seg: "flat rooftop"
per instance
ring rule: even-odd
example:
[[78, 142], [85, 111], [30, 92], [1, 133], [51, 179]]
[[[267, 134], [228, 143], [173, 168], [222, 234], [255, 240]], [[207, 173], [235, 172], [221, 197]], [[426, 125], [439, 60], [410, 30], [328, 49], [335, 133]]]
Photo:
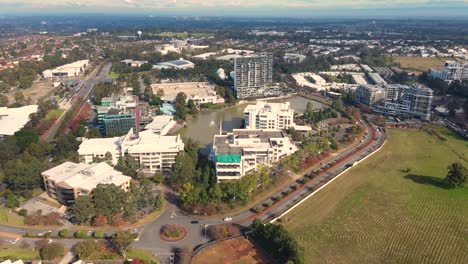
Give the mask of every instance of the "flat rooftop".
[[121, 138], [119, 137], [114, 137], [110, 138], [91, 138], [89, 139], [83, 138], [83, 140], [79, 147], [78, 152], [80, 154], [106, 153], [108, 151], [114, 151], [114, 153], [119, 151], [120, 147]]
[[126, 150], [130, 153], [135, 153], [158, 152], [171, 152], [180, 151], [184, 149], [184, 144], [180, 136], [161, 136], [152, 132], [151, 130], [147, 130], [139, 132], [138, 137], [128, 137], [124, 141], [122, 146], [122, 150]]
[[154, 94], [157, 94], [158, 90], [163, 90], [164, 94], [163, 99], [166, 101], [174, 101], [178, 93], [182, 92], [186, 94], [188, 99], [195, 97], [199, 97], [201, 98], [211, 96], [217, 96], [214, 90], [215, 86], [210, 84], [206, 82], [180, 82], [178, 83], [169, 83], [153, 84], [151, 85]]
[[27, 106], [23, 106], [18, 108], [14, 108], [0, 107], [0, 135], [6, 135], [10, 136], [15, 134], [14, 133], [22, 129], [30, 119], [29, 117], [31, 113], [36, 113], [38, 109], [38, 105], [29, 105]]

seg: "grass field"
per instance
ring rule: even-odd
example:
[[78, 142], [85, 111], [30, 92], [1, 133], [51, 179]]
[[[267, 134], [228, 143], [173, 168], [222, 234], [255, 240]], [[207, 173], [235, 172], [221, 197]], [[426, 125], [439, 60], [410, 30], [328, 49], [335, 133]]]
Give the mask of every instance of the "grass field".
[[222, 242], [209, 247], [203, 250], [192, 259], [192, 264], [217, 264], [221, 263], [226, 264], [254, 264], [271, 263], [267, 256], [261, 251], [254, 246], [250, 241], [242, 237]]
[[45, 118], [48, 120], [52, 119], [53, 118], [57, 119], [62, 115], [65, 110], [63, 109], [52, 109], [54, 110], [50, 110], [47, 114]]
[[352, 169], [302, 205], [288, 214], [286, 228], [291, 231], [305, 249], [307, 263], [468, 263], [468, 187], [460, 189], [446, 189], [442, 180], [447, 172], [446, 168], [451, 162], [459, 161], [468, 167], [468, 142], [455, 137], [452, 132], [442, 128], [434, 128], [448, 140], [444, 142], [422, 130], [389, 130], [389, 140], [381, 151]]
[[7, 208], [2, 206], [1, 208], [0, 206], [0, 224], [15, 226], [24, 226], [24, 217], [20, 216], [16, 213], [13, 211], [9, 212], [11, 211]]
[[403, 70], [419, 72], [423, 72], [431, 69], [432, 68], [442, 68], [446, 59], [445, 58], [431, 57], [394, 57], [394, 60], [401, 65], [401, 67]]
[[3, 245], [5, 246], [0, 246], [0, 259], [10, 259], [14, 260], [21, 259], [25, 261], [28, 260], [35, 260], [39, 259], [38, 251], [35, 251], [32, 247], [26, 248], [22, 248], [19, 246]]

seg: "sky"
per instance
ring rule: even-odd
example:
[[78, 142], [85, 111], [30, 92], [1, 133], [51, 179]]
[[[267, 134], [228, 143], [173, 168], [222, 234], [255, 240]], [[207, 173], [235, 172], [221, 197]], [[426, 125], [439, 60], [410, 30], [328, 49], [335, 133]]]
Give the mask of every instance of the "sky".
[[241, 16], [264, 17], [276, 16], [285, 17], [320, 17], [324, 16], [359, 17], [363, 16], [370, 17], [463, 17], [468, 18], [468, 0], [58, 0], [0, 0], [0, 14], [6, 15], [11, 14], [41, 14], [64, 13], [68, 14], [77, 13], [139, 14], [158, 15], [182, 15], [205, 16]]

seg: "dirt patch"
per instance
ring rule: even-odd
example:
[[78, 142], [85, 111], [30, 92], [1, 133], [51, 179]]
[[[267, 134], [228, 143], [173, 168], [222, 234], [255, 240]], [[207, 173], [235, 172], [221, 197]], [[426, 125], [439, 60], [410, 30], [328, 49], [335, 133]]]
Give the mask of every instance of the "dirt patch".
[[50, 93], [55, 89], [52, 85], [52, 81], [44, 80], [40, 80], [42, 81], [34, 81], [32, 86], [30, 88], [11, 91], [8, 94], [9, 102], [11, 103], [15, 102], [14, 98], [14, 94], [18, 91], [22, 92], [25, 98], [31, 97], [31, 103], [33, 104], [37, 104], [38, 100], [46, 96]]
[[221, 263], [226, 264], [259, 264], [274, 263], [264, 252], [253, 244], [248, 240], [242, 237], [229, 240], [205, 248], [192, 259], [192, 264], [217, 264]]

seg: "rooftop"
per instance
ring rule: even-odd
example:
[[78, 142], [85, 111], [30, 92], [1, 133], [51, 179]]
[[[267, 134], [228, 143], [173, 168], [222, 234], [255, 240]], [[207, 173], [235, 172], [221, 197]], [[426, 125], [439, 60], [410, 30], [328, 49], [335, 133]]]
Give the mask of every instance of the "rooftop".
[[114, 184], [119, 186], [131, 179], [130, 177], [124, 175], [120, 172], [116, 170], [105, 162], [91, 164], [79, 163], [68, 162], [68, 161], [44, 172], [41, 174], [63, 186], [66, 186], [70, 188], [77, 188], [88, 191], [92, 191], [99, 184]]
[[31, 113], [36, 113], [38, 109], [38, 105], [30, 105], [21, 107], [17, 108], [0, 107], [0, 135], [7, 135], [11, 136], [16, 132], [22, 129], [30, 119], [29, 117]]

